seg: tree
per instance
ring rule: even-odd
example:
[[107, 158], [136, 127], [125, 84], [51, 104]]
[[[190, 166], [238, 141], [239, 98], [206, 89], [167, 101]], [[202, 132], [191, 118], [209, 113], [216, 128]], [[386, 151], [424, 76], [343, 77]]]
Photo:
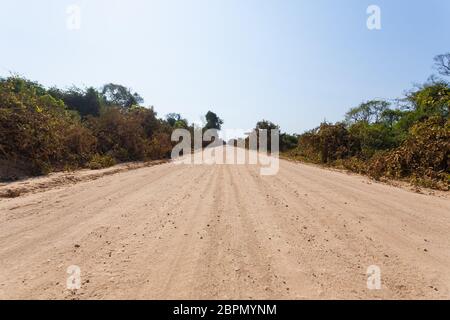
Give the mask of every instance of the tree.
[[346, 115], [346, 121], [349, 123], [361, 122], [372, 123], [379, 123], [382, 118], [383, 112], [390, 108], [390, 103], [386, 101], [380, 100], [372, 100], [362, 103], [357, 107], [351, 109]]
[[176, 122], [181, 120], [181, 115], [177, 113], [171, 113], [167, 115], [166, 114], [166, 119], [170, 126], [173, 127], [175, 126]]
[[51, 88], [48, 93], [54, 97], [54, 98], [62, 100], [68, 108], [68, 109], [76, 111], [83, 117], [90, 115], [95, 116], [99, 116], [102, 104], [102, 99], [99, 92], [95, 88], [91, 87], [84, 90], [76, 87], [73, 87], [68, 90], [62, 90], [55, 88]]
[[217, 114], [209, 110], [205, 117], [206, 119], [206, 124], [204, 128], [204, 130], [214, 129], [219, 130], [221, 130], [221, 127], [223, 123], [223, 120], [218, 117]]
[[296, 148], [298, 144], [298, 135], [291, 135], [287, 133], [283, 133], [280, 137], [280, 151], [285, 152], [292, 149]]
[[279, 126], [275, 124], [270, 121], [266, 120], [262, 120], [262, 121], [257, 122], [256, 126], [256, 130], [268, 130], [269, 133], [269, 135], [271, 130], [279, 130], [280, 128]]
[[450, 53], [445, 53], [447, 54], [442, 54], [437, 56], [434, 58], [435, 66], [440, 75], [446, 76], [450, 76]]
[[398, 109], [387, 109], [382, 112], [381, 117], [381, 122], [392, 129], [393, 125], [399, 121], [405, 113], [406, 112]]
[[182, 128], [188, 128], [188, 121], [181, 116], [180, 114], [176, 113], [171, 113], [166, 116], [166, 120], [170, 127], [177, 129]]
[[135, 105], [139, 105], [143, 103], [144, 99], [137, 93], [132, 93], [131, 90], [121, 85], [110, 83], [103, 86], [102, 93], [105, 102], [108, 105], [118, 106], [124, 108], [129, 108]]
[[450, 88], [448, 83], [441, 81], [440, 82], [428, 83], [423, 86], [416, 91], [411, 93], [407, 97], [407, 101], [411, 104], [413, 112], [420, 114], [421, 117], [428, 117], [438, 115], [445, 118], [449, 116], [450, 98]]
[[271, 152], [272, 150], [272, 130], [280, 130], [280, 127], [270, 121], [266, 120], [262, 120], [262, 121], [257, 122], [255, 130], [257, 139], [257, 149], [260, 150], [260, 143], [259, 138], [260, 134], [260, 130], [267, 130], [267, 151]]

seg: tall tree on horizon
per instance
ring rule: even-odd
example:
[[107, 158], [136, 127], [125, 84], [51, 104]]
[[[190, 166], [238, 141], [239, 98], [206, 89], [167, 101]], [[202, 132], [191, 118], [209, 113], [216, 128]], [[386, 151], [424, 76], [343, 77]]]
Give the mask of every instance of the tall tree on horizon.
[[221, 130], [221, 127], [224, 122], [223, 121], [223, 120], [218, 117], [217, 114], [211, 111], [207, 111], [209, 112], [205, 115], [206, 121], [206, 123], [204, 127], [204, 130], [214, 129], [219, 130]]
[[139, 94], [135, 92], [133, 93], [130, 89], [118, 84], [109, 83], [109, 84], [104, 85], [102, 91], [102, 95], [104, 100], [107, 105], [111, 105], [118, 106], [124, 108], [129, 108], [133, 106], [143, 104], [144, 100]]

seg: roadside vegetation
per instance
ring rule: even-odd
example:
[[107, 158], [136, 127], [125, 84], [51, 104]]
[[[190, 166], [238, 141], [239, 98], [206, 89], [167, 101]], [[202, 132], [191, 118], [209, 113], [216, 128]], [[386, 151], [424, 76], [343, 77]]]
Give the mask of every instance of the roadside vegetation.
[[407, 180], [416, 185], [445, 190], [449, 190], [450, 184], [449, 158], [450, 150], [450, 124], [449, 117], [450, 95], [450, 83], [444, 78], [450, 76], [450, 54], [435, 57], [436, 68], [440, 76], [433, 76], [424, 84], [406, 93], [405, 97], [394, 102], [379, 100], [366, 101], [348, 111], [343, 121], [336, 123], [323, 122], [318, 127], [299, 135], [297, 146], [284, 153], [289, 158], [343, 168], [370, 176], [378, 180], [387, 179]]
[[160, 119], [152, 107], [142, 107], [143, 100], [140, 95], [121, 85], [108, 84], [99, 90], [91, 87], [84, 89], [74, 87], [66, 90], [55, 88], [45, 88], [39, 84], [17, 76], [13, 76], [0, 80], [0, 180], [14, 180], [25, 175], [44, 175], [53, 171], [70, 170], [81, 168], [101, 169], [121, 162], [154, 160], [168, 158], [172, 149], [171, 134], [174, 128], [185, 128], [193, 130], [193, 126], [189, 126], [186, 120], [177, 114], [168, 115], [166, 119]]
[[[174, 129], [187, 129], [193, 134], [195, 130], [220, 129], [224, 121], [210, 110], [205, 116], [205, 124], [202, 128], [191, 125], [179, 113], [171, 113], [163, 119], [159, 118], [152, 107], [143, 107], [144, 100], [140, 95], [121, 85], [109, 83], [100, 88], [46, 88], [39, 84], [17, 76], [0, 79], [0, 180], [15, 180], [21, 175], [41, 175], [56, 171], [82, 168], [101, 169], [121, 162], [154, 160], [168, 158], [175, 143], [170, 140]], [[424, 84], [406, 93], [404, 97], [395, 101], [375, 100], [366, 101], [349, 110], [342, 121], [335, 123], [324, 122], [317, 127], [300, 135], [280, 134], [280, 151], [288, 158], [342, 168], [370, 176], [378, 180], [387, 179], [407, 180], [414, 184], [449, 191], [450, 183], [449, 161], [450, 145], [450, 123], [449, 119], [450, 83], [446, 80], [450, 75], [450, 53], [435, 57], [435, 65], [439, 76], [433, 76]], [[264, 119], [256, 124], [255, 130], [268, 129], [268, 150], [270, 153], [270, 130], [281, 130], [278, 125]], [[238, 145], [238, 140], [231, 140], [229, 144]], [[248, 139], [241, 138], [248, 149]]]

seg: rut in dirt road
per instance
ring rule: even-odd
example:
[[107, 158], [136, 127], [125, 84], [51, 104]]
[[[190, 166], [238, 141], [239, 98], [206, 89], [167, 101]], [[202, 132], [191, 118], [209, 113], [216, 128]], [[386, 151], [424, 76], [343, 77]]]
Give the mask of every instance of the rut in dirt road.
[[[258, 166], [244, 165], [177, 165], [170, 163], [133, 170], [13, 199], [0, 199], [0, 298], [101, 299], [245, 299], [424, 298], [448, 299], [450, 295], [450, 202], [448, 198], [414, 193], [400, 188], [372, 182], [366, 178], [281, 160], [279, 174], [272, 176], [261, 176]], [[79, 266], [81, 273], [81, 289], [76, 291], [66, 290], [67, 268], [72, 265]], [[373, 264], [381, 269], [382, 290], [368, 290], [366, 269]]]

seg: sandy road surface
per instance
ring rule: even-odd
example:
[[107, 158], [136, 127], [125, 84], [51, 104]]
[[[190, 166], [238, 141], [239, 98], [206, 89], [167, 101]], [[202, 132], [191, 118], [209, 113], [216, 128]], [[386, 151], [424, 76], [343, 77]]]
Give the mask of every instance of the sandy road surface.
[[[325, 170], [311, 166], [281, 161], [281, 171], [275, 176], [260, 176], [257, 166], [201, 165], [176, 165], [171, 163], [119, 173], [57, 189], [0, 201], [0, 298], [104, 299], [286, 299], [385, 298], [450, 299], [450, 200], [371, 182], [363, 177]], [[76, 292], [66, 290], [67, 267], [74, 264], [81, 268], [82, 288]], [[367, 269], [371, 264], [381, 267], [382, 290], [367, 290]]]

